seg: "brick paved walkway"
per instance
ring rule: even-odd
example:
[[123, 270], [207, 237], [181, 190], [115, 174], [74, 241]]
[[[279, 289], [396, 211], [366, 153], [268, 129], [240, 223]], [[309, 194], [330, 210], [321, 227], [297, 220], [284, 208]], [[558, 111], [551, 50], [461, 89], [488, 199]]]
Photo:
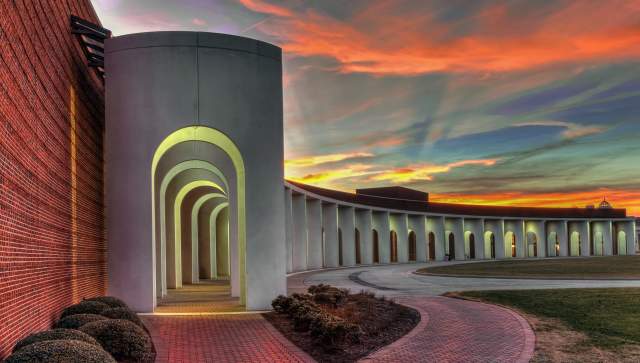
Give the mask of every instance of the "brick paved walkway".
[[287, 340], [263, 318], [258, 314], [246, 314], [226, 315], [192, 316], [165, 316], [149, 315], [141, 317], [150, 332], [158, 351], [157, 362], [188, 363], [214, 362], [218, 363], [235, 362], [314, 362], [309, 356]]
[[361, 361], [365, 362], [475, 362], [528, 362], [532, 356], [535, 344], [535, 336], [529, 325], [522, 317], [511, 310], [487, 304], [443, 297], [413, 297], [396, 299], [401, 303], [417, 309], [421, 314], [421, 323], [408, 334], [392, 344], [374, 353]]

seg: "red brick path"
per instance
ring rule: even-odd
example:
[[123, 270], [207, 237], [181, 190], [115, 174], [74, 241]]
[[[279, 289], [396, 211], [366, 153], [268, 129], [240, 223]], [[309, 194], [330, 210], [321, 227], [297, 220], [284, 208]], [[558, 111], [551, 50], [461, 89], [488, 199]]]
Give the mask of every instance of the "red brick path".
[[390, 345], [370, 355], [362, 361], [369, 362], [519, 362], [528, 362], [533, 355], [535, 336], [527, 322], [520, 316], [511, 310], [487, 304], [443, 297], [415, 297], [411, 298], [401, 298], [397, 301], [421, 311], [421, 323], [407, 335]]
[[158, 351], [157, 362], [187, 363], [214, 362], [218, 363], [233, 362], [313, 362], [313, 359], [290, 342], [258, 314], [244, 314], [230, 315], [185, 316], [146, 316], [142, 317], [151, 334]]

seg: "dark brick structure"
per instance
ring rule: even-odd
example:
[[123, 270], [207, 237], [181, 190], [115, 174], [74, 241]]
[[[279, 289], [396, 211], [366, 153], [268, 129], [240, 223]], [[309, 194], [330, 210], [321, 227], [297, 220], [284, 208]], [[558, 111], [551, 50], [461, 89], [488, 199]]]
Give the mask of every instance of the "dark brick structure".
[[69, 18], [72, 13], [93, 22], [98, 20], [89, 0], [0, 0], [0, 360], [8, 355], [15, 341], [34, 331], [47, 329], [63, 308], [83, 298], [103, 294], [106, 289], [106, 248], [104, 232], [103, 163], [104, 96], [102, 82], [87, 65], [82, 51], [74, 35], [70, 33]]

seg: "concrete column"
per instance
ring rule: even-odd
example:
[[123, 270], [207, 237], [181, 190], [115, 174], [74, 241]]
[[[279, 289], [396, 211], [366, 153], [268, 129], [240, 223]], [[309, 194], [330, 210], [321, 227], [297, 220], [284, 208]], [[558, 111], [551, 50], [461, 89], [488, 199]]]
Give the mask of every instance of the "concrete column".
[[351, 266], [355, 265], [355, 226], [354, 207], [338, 207], [338, 225], [342, 232], [342, 258], [343, 266]]
[[[474, 247], [475, 259], [484, 259], [484, 219], [464, 219], [465, 242], [465, 246], [471, 241], [467, 241], [471, 238], [467, 236], [467, 232], [473, 233], [474, 237]], [[471, 255], [471, 251], [469, 249], [469, 256]]]
[[293, 232], [293, 249], [292, 253], [293, 263], [293, 270], [294, 272], [307, 270], [307, 236], [306, 213], [306, 197], [301, 194], [292, 195]]
[[360, 258], [362, 264], [373, 264], [373, 255], [372, 232], [372, 210], [356, 210], [356, 226], [360, 232], [360, 251], [361, 255]]
[[426, 225], [427, 231], [427, 237], [429, 232], [433, 232], [435, 236], [435, 261], [444, 261], [444, 240], [445, 236], [444, 217], [427, 217]]
[[336, 204], [322, 204], [322, 223], [324, 231], [324, 267], [339, 267], [338, 248], [338, 213]]
[[416, 262], [427, 262], [427, 248], [426, 225], [426, 218], [422, 215], [414, 215], [409, 217], [408, 221], [409, 229], [413, 230], [416, 235]]
[[322, 268], [323, 258], [322, 233], [322, 208], [320, 200], [312, 199], [306, 199], [306, 206], [307, 227], [308, 235], [308, 252], [307, 269], [317, 269]]
[[216, 221], [216, 245], [217, 271], [218, 277], [230, 277], [230, 254], [229, 231], [229, 208], [227, 207], [219, 211]]
[[377, 212], [373, 212], [373, 228], [378, 232], [379, 246], [379, 251], [380, 263], [384, 263], [386, 264], [390, 263], [390, 243], [389, 212], [379, 212], [375, 211]]
[[[578, 229], [580, 236], [581, 252], [581, 256], [589, 256], [591, 241], [591, 233], [590, 222], [585, 220], [578, 223]], [[595, 253], [597, 251], [594, 251], [594, 255]], [[594, 248], [595, 250], [595, 245]]]
[[636, 224], [635, 220], [629, 220], [631, 221], [624, 222], [622, 227], [625, 233], [627, 247], [626, 245], [626, 255], [636, 255]]
[[525, 221], [525, 239], [526, 249], [525, 253], [527, 257], [533, 257], [529, 255], [529, 242], [528, 237], [529, 233], [534, 233], [536, 237], [537, 257], [540, 258], [546, 257], [546, 242], [547, 238], [545, 228], [545, 221], [541, 220], [536, 221]]
[[408, 262], [408, 229], [407, 214], [390, 214], [390, 220], [391, 230], [394, 230], [396, 232], [398, 241], [397, 242], [398, 259], [398, 263], [404, 263]]
[[293, 271], [293, 225], [292, 202], [292, 193], [291, 189], [286, 188], [285, 191], [285, 230], [286, 252], [286, 272], [289, 273]]
[[[464, 260], [465, 258], [464, 253], [465, 249], [464, 240], [464, 218], [445, 218], [445, 230], [452, 232], [454, 236], [455, 240], [455, 260]], [[448, 242], [448, 238], [449, 237], [445, 236], [445, 244], [449, 243]]]

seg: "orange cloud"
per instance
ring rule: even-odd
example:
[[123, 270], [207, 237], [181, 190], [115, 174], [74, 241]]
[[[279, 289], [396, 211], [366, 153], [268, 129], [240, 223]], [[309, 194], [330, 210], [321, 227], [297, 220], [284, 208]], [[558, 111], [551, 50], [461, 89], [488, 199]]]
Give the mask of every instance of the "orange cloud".
[[279, 6], [267, 3], [267, 2], [259, 0], [237, 0], [247, 8], [255, 12], [258, 12], [276, 16], [288, 17], [294, 15], [290, 10], [284, 7]]
[[332, 170], [328, 170], [318, 173], [308, 174], [302, 177], [291, 177], [287, 176], [287, 179], [303, 183], [311, 184], [322, 183], [329, 188], [330, 184], [325, 183], [340, 179], [356, 177], [371, 174], [372, 165], [362, 164], [353, 164], [345, 167]]
[[343, 72], [359, 72], [380, 75], [415, 75], [441, 71], [465, 72], [470, 71], [488, 72], [520, 70], [562, 62], [581, 62], [606, 61], [640, 56], [640, 27], [638, 23], [637, 1], [619, 0], [596, 2], [577, 1], [562, 3], [555, 10], [526, 17], [506, 10], [504, 5], [493, 6], [467, 20], [477, 27], [473, 33], [454, 36], [460, 25], [455, 22], [446, 23], [434, 18], [430, 9], [411, 9], [400, 12], [395, 2], [373, 1], [355, 17], [343, 21], [310, 10], [299, 12], [257, 0], [240, 0], [248, 9], [277, 16], [274, 20], [257, 25], [259, 30], [279, 38], [286, 53], [296, 56], [320, 56], [331, 57], [339, 62], [339, 70]]
[[445, 173], [449, 172], [451, 169], [470, 165], [493, 166], [497, 161], [497, 159], [478, 159], [476, 160], [463, 160], [443, 165], [423, 164], [417, 164], [378, 173], [370, 177], [370, 180], [375, 181], [389, 181], [393, 183], [405, 183], [419, 181], [428, 181], [432, 180], [434, 174]]
[[357, 158], [373, 157], [374, 155], [370, 153], [366, 152], [353, 152], [349, 153], [341, 153], [313, 156], [304, 157], [295, 159], [285, 160], [285, 167], [306, 167], [315, 166], [331, 162], [337, 162]]
[[640, 190], [618, 190], [605, 188], [590, 191], [576, 192], [548, 193], [534, 193], [512, 192], [477, 194], [453, 193], [430, 193], [430, 200], [435, 202], [454, 203], [487, 205], [514, 206], [549, 207], [584, 207], [588, 205], [593, 205], [597, 206], [604, 196], [612, 204], [614, 208], [627, 208], [627, 215], [633, 215], [640, 216]]

